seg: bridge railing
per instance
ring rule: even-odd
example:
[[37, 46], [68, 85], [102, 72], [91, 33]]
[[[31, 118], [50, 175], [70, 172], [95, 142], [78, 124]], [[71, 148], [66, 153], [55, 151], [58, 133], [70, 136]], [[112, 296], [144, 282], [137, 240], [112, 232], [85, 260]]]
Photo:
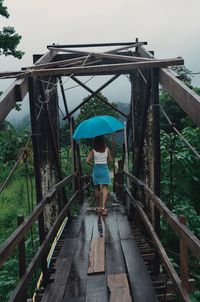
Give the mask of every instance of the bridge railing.
[[[162, 201], [147, 185], [130, 173], [125, 171], [124, 173], [137, 187], [139, 189], [152, 201], [154, 205], [170, 226], [173, 230], [179, 237], [180, 241], [180, 257], [186, 257], [187, 255], [186, 249], [190, 250], [193, 255], [196, 259], [200, 260], [200, 241], [184, 224], [180, 222], [177, 216], [170, 211]], [[168, 274], [172, 280], [174, 284], [176, 290], [179, 295], [183, 301], [190, 301], [188, 294], [188, 280], [184, 280], [185, 274], [187, 270], [187, 259], [181, 259], [181, 271], [182, 281], [174, 268], [168, 256], [155, 231], [153, 226], [143, 208], [143, 205], [135, 199], [127, 186], [125, 184], [125, 192], [129, 197], [129, 199], [139, 214], [146, 227], [156, 249], [159, 254], [165, 268]]]
[[[26, 290], [28, 283], [36, 270], [40, 266], [45, 256], [45, 260], [50, 245], [57, 233], [64, 220], [67, 215], [71, 205], [82, 193], [91, 183], [87, 183], [74, 191], [72, 196], [64, 206], [53, 225], [47, 234], [45, 238], [32, 259], [15, 289], [9, 301], [10, 302], [22, 301], [26, 301], [25, 297]], [[13, 253], [15, 248], [21, 244], [24, 240], [24, 238], [35, 222], [43, 212], [46, 205], [52, 201], [56, 193], [61, 189], [68, 183], [78, 177], [74, 174], [73, 174], [63, 179], [52, 187], [38, 204], [33, 210], [31, 214], [26, 218], [9, 238], [5, 242], [0, 249], [0, 269], [8, 258]], [[47, 276], [47, 270], [45, 273], [43, 270], [43, 276]]]

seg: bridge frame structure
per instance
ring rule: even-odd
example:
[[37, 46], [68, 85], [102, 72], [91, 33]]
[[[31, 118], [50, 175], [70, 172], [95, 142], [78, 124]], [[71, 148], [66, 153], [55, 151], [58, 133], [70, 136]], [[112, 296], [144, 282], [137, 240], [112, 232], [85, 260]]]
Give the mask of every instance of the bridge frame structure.
[[[179, 235], [184, 254], [188, 248], [196, 258], [200, 259], [200, 242], [171, 212], [160, 199], [160, 151], [159, 84], [169, 93], [192, 120], [195, 124], [200, 125], [200, 97], [180, 81], [170, 70], [167, 66], [176, 66], [184, 63], [182, 58], [162, 59], [155, 59], [153, 53], [145, 49], [146, 42], [141, 42], [137, 39], [133, 42], [65, 45], [47, 45], [48, 51], [45, 55], [34, 55], [34, 64], [19, 71], [0, 73], [0, 78], [16, 78], [9, 88], [0, 96], [0, 122], [4, 121], [9, 112], [14, 108], [17, 102], [22, 102], [28, 92], [29, 95], [36, 190], [37, 196], [37, 206], [30, 215], [7, 240], [0, 250], [0, 266], [4, 263], [17, 245], [23, 241], [25, 235], [38, 218], [40, 242], [40, 247], [28, 267], [22, 270], [20, 281], [9, 301], [20, 301], [25, 295], [27, 285], [37, 267], [41, 265], [43, 273], [43, 285], [48, 279], [48, 270], [46, 260], [48, 248], [67, 214], [71, 216], [69, 210], [72, 202], [77, 198], [84, 200], [84, 191], [89, 185], [88, 180], [82, 173], [79, 148], [72, 138], [74, 126], [72, 115], [94, 96], [126, 118], [126, 129], [128, 146], [127, 150], [132, 160], [132, 170], [128, 171], [125, 167], [125, 151], [119, 164], [119, 170], [115, 176], [115, 188], [117, 194], [127, 207], [131, 219], [136, 210], [139, 214], [155, 245], [157, 251], [154, 263], [154, 269], [158, 274], [162, 262], [174, 284], [177, 292], [183, 301], [189, 301], [187, 277], [180, 280], [159, 240], [160, 232], [160, 214], [164, 217], [172, 228]], [[58, 96], [57, 87], [59, 83], [65, 110], [65, 120], [67, 121], [71, 136], [72, 164], [72, 175], [63, 178], [59, 154], [59, 137]], [[127, 115], [105, 100], [99, 93], [122, 75], [127, 75], [131, 84], [131, 90], [130, 111]], [[64, 90], [62, 77], [69, 77], [91, 94], [70, 112]], [[80, 80], [80, 76], [95, 76], [107, 75], [112, 76], [109, 80], [95, 91], [90, 88]], [[73, 189], [72, 197], [67, 197], [64, 187], [68, 181], [72, 181]], [[182, 264], [182, 276], [187, 275], [187, 263]], [[93, 51], [102, 48], [110, 48], [105, 51]]]

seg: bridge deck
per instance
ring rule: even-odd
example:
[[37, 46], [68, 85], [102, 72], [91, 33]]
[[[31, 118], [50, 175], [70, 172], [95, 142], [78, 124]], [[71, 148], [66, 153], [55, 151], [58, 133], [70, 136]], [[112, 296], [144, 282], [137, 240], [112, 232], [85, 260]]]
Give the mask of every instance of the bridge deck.
[[88, 205], [84, 204], [80, 213], [70, 224], [66, 226], [60, 239], [57, 249], [54, 253], [54, 258], [58, 253], [52, 264], [54, 269], [51, 277], [52, 283], [47, 284], [41, 302], [60, 302], [68, 301], [72, 302], [93, 301], [97, 301], [101, 302], [108, 301], [123, 302], [136, 301], [145, 302], [158, 301], [156, 296], [152, 283], [128, 222], [127, 218], [123, 215], [119, 208], [110, 208], [108, 217], [103, 218], [92, 211], [88, 211]]

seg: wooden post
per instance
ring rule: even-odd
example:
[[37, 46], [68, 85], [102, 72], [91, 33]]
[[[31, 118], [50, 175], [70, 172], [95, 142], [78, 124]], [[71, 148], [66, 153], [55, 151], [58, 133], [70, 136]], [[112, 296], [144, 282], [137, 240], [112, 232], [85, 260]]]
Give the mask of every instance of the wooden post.
[[[40, 170], [39, 163], [38, 140], [40, 139], [38, 137], [39, 135], [37, 127], [36, 111], [35, 100], [36, 96], [35, 85], [35, 80], [32, 79], [34, 78], [29, 78], [28, 80], [29, 94], [30, 112], [31, 118], [32, 140], [33, 150], [34, 166], [34, 170], [36, 189], [36, 194], [37, 204], [41, 201], [43, 196], [42, 189], [42, 183]], [[40, 244], [42, 244], [46, 236], [44, 224], [44, 218], [43, 211], [38, 218], [38, 226], [39, 230]], [[45, 255], [42, 260], [41, 266], [43, 273], [43, 280], [47, 279], [47, 266], [46, 255]]]
[[[181, 278], [183, 286], [187, 292], [188, 294], [190, 290], [189, 285], [189, 281], [188, 264], [188, 251], [187, 246], [185, 241], [181, 236], [180, 239], [180, 260]], [[184, 216], [179, 216], [179, 220], [182, 224], [186, 225], [186, 217]]]
[[[72, 116], [70, 123], [70, 131], [71, 147], [72, 163], [72, 172], [73, 174], [77, 172], [76, 165], [76, 157], [75, 142], [73, 139], [74, 122], [74, 120]], [[74, 183], [73, 191], [75, 191], [76, 187], [76, 177]]]
[[[157, 69], [153, 69], [152, 74], [152, 88], [153, 96], [152, 94], [153, 116], [153, 155], [154, 153], [153, 170], [154, 170], [153, 177], [154, 192], [159, 198], [160, 196], [160, 176], [161, 178], [160, 171], [160, 119], [159, 98], [159, 70]], [[154, 220], [153, 222], [155, 231], [158, 237], [160, 237], [160, 212], [154, 206]], [[158, 254], [156, 252], [155, 257], [154, 267], [154, 271], [157, 275], [160, 271], [160, 258]]]
[[[19, 275], [20, 279], [21, 279], [26, 271], [26, 256], [25, 245], [25, 241], [24, 237], [23, 237], [19, 244], [18, 248], [19, 250], [19, 256], [18, 254], [19, 260]], [[21, 215], [17, 217], [17, 222], [18, 228], [24, 221], [24, 217], [25, 216]], [[25, 290], [21, 297], [21, 302], [26, 302], [27, 300], [27, 293]]]

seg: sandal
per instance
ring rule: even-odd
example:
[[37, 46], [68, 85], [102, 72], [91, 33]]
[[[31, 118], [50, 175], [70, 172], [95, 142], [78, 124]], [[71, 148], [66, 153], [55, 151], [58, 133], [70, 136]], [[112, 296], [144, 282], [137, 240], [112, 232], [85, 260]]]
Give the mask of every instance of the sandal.
[[106, 208], [102, 208], [102, 214], [103, 216], [107, 216], [108, 215], [107, 210]]
[[99, 207], [97, 207], [96, 210], [97, 213], [101, 213], [102, 209]]

